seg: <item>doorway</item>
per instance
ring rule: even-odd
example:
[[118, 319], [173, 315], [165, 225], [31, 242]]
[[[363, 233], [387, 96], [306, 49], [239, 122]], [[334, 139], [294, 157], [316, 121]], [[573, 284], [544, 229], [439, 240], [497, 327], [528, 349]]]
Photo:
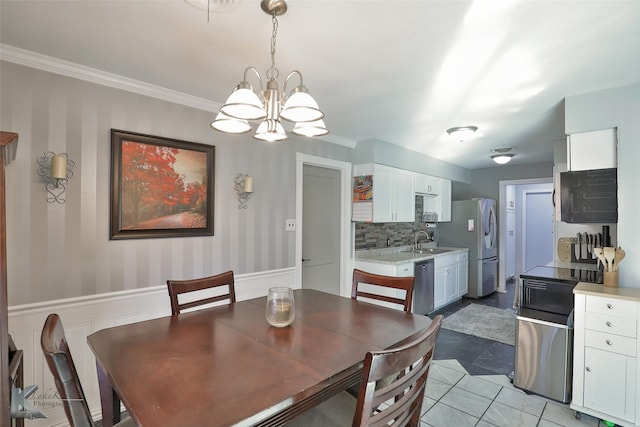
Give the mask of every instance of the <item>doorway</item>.
[[295, 254], [296, 282], [303, 288], [316, 289], [349, 297], [350, 289], [349, 275], [350, 271], [351, 237], [351, 167], [349, 163], [300, 153], [296, 154], [296, 237]]
[[[506, 292], [506, 281], [517, 277], [526, 270], [527, 261], [525, 257], [527, 252], [540, 257], [536, 262], [542, 262], [546, 259], [553, 260], [555, 239], [554, 230], [554, 220], [552, 195], [553, 187], [553, 177], [541, 178], [501, 181], [499, 183], [499, 243], [498, 292]], [[528, 231], [525, 222], [528, 216], [531, 221], [539, 219], [541, 222], [530, 226]], [[540, 238], [544, 238], [544, 242], [539, 240], [535, 230], [544, 230], [550, 231]], [[538, 219], [533, 211], [547, 212], [550, 208], [549, 215], [543, 213]], [[535, 244], [536, 249], [527, 248], [527, 244]], [[527, 210], [531, 210], [529, 214], [525, 214]], [[527, 195], [532, 195], [529, 200]]]

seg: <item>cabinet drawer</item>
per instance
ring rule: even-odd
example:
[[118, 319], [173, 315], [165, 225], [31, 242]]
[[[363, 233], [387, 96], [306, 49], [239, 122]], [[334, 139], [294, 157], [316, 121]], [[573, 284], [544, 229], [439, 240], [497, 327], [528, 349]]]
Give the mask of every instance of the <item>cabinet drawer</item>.
[[637, 343], [635, 339], [610, 334], [591, 330], [585, 330], [585, 345], [588, 347], [600, 349], [606, 351], [613, 352], [633, 357], [636, 355], [636, 347]]
[[637, 324], [636, 319], [625, 317], [620, 317], [604, 314], [589, 313], [586, 317], [585, 322], [586, 329], [598, 331], [606, 333], [624, 336], [632, 338], [636, 338], [637, 330]]
[[628, 317], [632, 319], [637, 319], [637, 303], [632, 301], [610, 298], [606, 298], [590, 296], [586, 296], [586, 311], [592, 313], [611, 314], [620, 317]]

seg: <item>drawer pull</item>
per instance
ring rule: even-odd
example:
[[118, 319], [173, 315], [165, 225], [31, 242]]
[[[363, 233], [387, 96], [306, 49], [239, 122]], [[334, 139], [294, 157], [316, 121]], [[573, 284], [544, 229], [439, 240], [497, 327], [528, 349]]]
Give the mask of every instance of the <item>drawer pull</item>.
[[587, 366], [586, 368], [585, 366], [585, 370], [588, 372], [591, 372], [591, 368]]
[[606, 323], [607, 328], [608, 327], [612, 327], [612, 323], [608, 321]]
[[607, 340], [605, 341], [607, 345], [611, 346], [612, 345], [612, 341], [611, 340]]
[[612, 304], [608, 303], [607, 306], [608, 309], [613, 309], [613, 308]]

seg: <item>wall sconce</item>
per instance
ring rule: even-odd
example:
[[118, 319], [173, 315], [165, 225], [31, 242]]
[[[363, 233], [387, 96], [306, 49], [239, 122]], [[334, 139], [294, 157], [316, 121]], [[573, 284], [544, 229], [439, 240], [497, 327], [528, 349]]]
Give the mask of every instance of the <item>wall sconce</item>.
[[60, 204], [64, 204], [65, 200], [63, 196], [66, 190], [66, 182], [74, 175], [73, 170], [75, 166], [75, 162], [69, 158], [65, 152], [57, 155], [54, 152], [48, 151], [37, 159], [39, 167], [37, 171], [38, 175], [42, 177], [45, 182], [45, 187], [50, 196], [47, 197], [47, 202], [50, 203], [56, 202]]
[[234, 182], [235, 182], [235, 190], [238, 194], [240, 203], [238, 207], [240, 209], [246, 209], [247, 205], [246, 204], [253, 192], [253, 178], [246, 174], [240, 173], [236, 175]]

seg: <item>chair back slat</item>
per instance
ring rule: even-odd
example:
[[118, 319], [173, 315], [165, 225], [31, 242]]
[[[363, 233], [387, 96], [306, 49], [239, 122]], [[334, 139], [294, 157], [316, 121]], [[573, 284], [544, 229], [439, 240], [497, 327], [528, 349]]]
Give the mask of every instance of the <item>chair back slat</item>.
[[[353, 272], [353, 277], [351, 298], [355, 299], [366, 298], [401, 305], [405, 312], [410, 312], [412, 307], [414, 280], [414, 276], [406, 277], [400, 277], [380, 275], [366, 272], [355, 268]], [[391, 295], [385, 295], [381, 293], [373, 293], [373, 289], [362, 290], [362, 285], [374, 285], [374, 287], [381, 287], [403, 291], [404, 297], [402, 298]]]
[[[363, 377], [357, 402], [356, 411], [353, 422], [353, 427], [374, 426], [385, 426], [392, 421], [394, 426], [404, 426], [419, 427], [422, 405], [426, 383], [435, 348], [435, 344], [442, 322], [442, 315], [437, 315], [430, 326], [417, 335], [415, 339], [407, 343], [391, 349], [368, 352], [365, 358], [363, 372]], [[380, 380], [384, 380], [385, 384], [381, 385]]]
[[[202, 278], [187, 280], [167, 280], [167, 284], [171, 305], [172, 315], [180, 314], [184, 310], [195, 307], [222, 301], [236, 302], [233, 271], [227, 271], [227, 272], [212, 276]], [[201, 298], [187, 302], [179, 303], [179, 295], [215, 288], [220, 288], [224, 293], [214, 296]]]

